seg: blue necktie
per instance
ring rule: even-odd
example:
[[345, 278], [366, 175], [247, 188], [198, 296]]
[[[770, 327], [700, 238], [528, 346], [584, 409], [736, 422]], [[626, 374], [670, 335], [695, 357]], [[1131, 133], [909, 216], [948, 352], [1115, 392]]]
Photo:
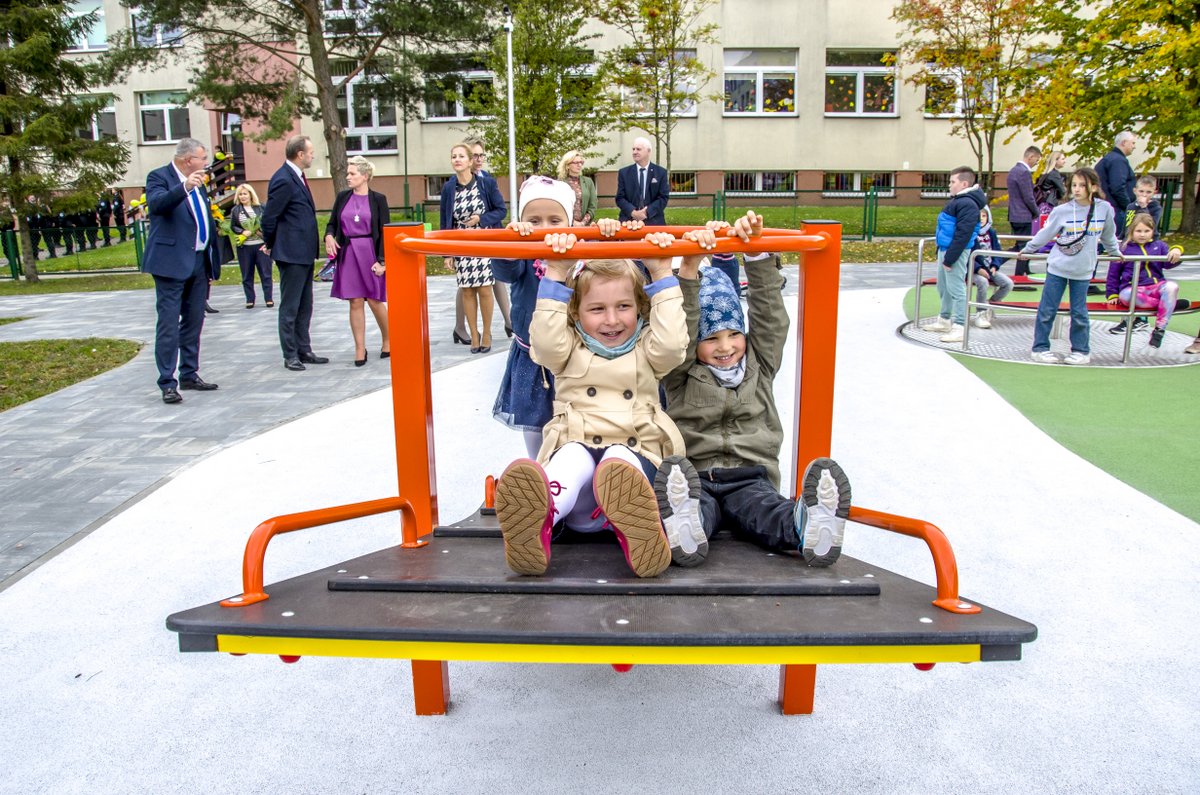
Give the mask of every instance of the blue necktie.
[[645, 168], [639, 167], [638, 205], [639, 209], [645, 206], [645, 179], [646, 173]]
[[194, 189], [190, 194], [199, 234], [199, 240], [202, 246], [207, 244], [207, 223], [198, 189]]

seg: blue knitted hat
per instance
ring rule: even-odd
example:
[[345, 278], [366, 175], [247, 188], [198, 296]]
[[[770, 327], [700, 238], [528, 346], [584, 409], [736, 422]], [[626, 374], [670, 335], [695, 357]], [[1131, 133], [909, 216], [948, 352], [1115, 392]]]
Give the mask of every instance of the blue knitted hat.
[[737, 291], [726, 274], [714, 267], [708, 267], [701, 270], [701, 283], [699, 293], [699, 318], [698, 339], [703, 340], [722, 330], [733, 330], [745, 333], [745, 322], [740, 299]]

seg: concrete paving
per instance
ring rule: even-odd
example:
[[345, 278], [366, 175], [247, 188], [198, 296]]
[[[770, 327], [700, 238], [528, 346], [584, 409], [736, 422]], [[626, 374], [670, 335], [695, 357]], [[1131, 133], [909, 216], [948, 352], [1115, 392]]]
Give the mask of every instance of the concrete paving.
[[[832, 452], [850, 474], [857, 506], [928, 519], [943, 528], [956, 548], [963, 597], [1037, 623], [1040, 633], [1019, 662], [940, 666], [925, 674], [901, 665], [826, 665], [818, 671], [815, 715], [783, 719], [773, 707], [777, 669], [766, 666], [639, 666], [625, 676], [599, 665], [450, 664], [453, 707], [444, 718], [414, 718], [407, 665], [398, 661], [310, 658], [288, 666], [273, 658], [180, 653], [162, 621], [172, 612], [239, 592], [241, 551], [251, 527], [268, 516], [395, 494], [388, 389], [348, 399], [206, 454], [0, 594], [0, 710], [10, 729], [0, 734], [0, 792], [42, 793], [247, 791], [252, 792], [581, 792], [655, 789], [664, 792], [1191, 792], [1200, 778], [1200, 755], [1192, 728], [1200, 703], [1189, 661], [1200, 633], [1194, 618], [1199, 527], [1061, 448], [955, 361], [896, 337], [903, 288], [842, 293]], [[480, 479], [521, 452], [521, 439], [489, 418], [502, 358], [461, 356], [433, 376], [439, 511], [450, 522], [478, 504]], [[396, 516], [383, 516], [280, 537], [266, 562], [268, 583], [398, 543]], [[926, 583], [933, 579], [928, 552], [915, 540], [851, 525], [845, 552]], [[785, 424], [790, 422], [794, 352], [786, 351], [776, 393]], [[145, 361], [136, 386], [153, 398], [153, 368]], [[987, 438], [987, 446], [963, 450], [963, 439]]]

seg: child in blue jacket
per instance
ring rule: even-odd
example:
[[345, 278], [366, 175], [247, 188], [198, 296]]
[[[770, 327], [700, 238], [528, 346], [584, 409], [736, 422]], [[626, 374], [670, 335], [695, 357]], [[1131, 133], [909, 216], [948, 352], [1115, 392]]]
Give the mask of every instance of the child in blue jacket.
[[938, 251], [937, 289], [941, 302], [939, 318], [923, 328], [929, 332], [945, 332], [939, 339], [943, 342], [961, 342], [963, 338], [963, 326], [965, 322], [967, 262], [971, 246], [978, 232], [980, 211], [987, 205], [987, 198], [977, 184], [974, 170], [963, 165], [950, 172], [950, 197], [937, 219], [936, 236]]
[[[1004, 262], [1003, 258], [978, 256], [975, 260], [973, 279], [976, 289], [976, 302], [981, 303], [987, 301], [996, 302], [1004, 299], [1013, 288], [1013, 280], [1000, 270]], [[985, 206], [979, 212], [979, 229], [972, 247], [972, 251], [985, 250], [1001, 251], [997, 235], [992, 225], [992, 217], [990, 208]], [[983, 309], [977, 313], [973, 322], [977, 328], [990, 328], [994, 317], [992, 309]], [[990, 298], [986, 297], [989, 284], [996, 287]]]

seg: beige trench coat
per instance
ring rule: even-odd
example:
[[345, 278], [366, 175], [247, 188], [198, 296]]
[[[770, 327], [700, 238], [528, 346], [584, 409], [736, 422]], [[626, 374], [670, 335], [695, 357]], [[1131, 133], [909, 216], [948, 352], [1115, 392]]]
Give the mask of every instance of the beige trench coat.
[[568, 321], [566, 302], [546, 298], [538, 299], [530, 327], [531, 359], [550, 370], [555, 377], [553, 415], [544, 428], [544, 440], [537, 459], [544, 466], [555, 451], [569, 442], [579, 442], [594, 449], [623, 444], [658, 466], [666, 456], [684, 454], [683, 440], [675, 424], [661, 407], [659, 399], [659, 380], [684, 361], [689, 341], [681, 288], [670, 285], [651, 297], [650, 321], [632, 351], [610, 361], [589, 351]]

